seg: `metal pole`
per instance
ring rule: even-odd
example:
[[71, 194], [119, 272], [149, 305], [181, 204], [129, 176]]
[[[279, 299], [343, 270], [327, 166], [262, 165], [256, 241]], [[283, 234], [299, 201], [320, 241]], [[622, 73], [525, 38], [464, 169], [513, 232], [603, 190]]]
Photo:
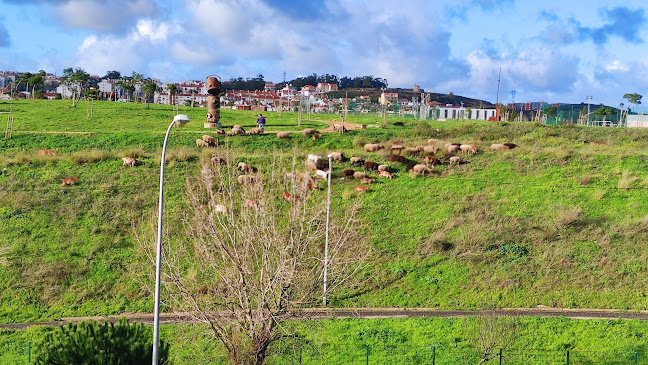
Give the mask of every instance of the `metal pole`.
[[155, 290], [154, 319], [153, 342], [152, 365], [158, 365], [159, 320], [160, 285], [161, 264], [162, 244], [162, 225], [164, 185], [164, 176], [165, 156], [168, 139], [172, 127], [175, 123], [175, 119], [169, 126], [164, 139], [161, 161], [160, 174], [159, 204], [158, 217], [157, 243], [156, 254], [156, 273]]
[[332, 156], [330, 153], [328, 156], [329, 161], [328, 176], [327, 208], [326, 219], [325, 244], [324, 263], [324, 270], [323, 293], [323, 306], [326, 307], [327, 303], [327, 283], [328, 261], [328, 254], [329, 232], [330, 206], [331, 189], [332, 161]]

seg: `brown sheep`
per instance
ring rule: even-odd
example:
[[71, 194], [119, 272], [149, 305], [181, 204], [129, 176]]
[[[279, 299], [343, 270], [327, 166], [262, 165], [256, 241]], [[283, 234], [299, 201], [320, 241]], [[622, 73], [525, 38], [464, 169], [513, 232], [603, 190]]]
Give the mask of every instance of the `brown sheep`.
[[234, 135], [244, 135], [246, 134], [245, 129], [239, 126], [234, 126], [231, 131], [231, 134]]
[[226, 163], [225, 159], [222, 158], [217, 156], [213, 156], [210, 160], [211, 164], [214, 165], [219, 165], [226, 164]]
[[366, 177], [361, 180], [361, 183], [366, 184], [370, 184], [375, 182], [376, 180], [377, 179]]
[[216, 146], [217, 144], [215, 138], [208, 135], [203, 135], [202, 138], [202, 140], [206, 142], [209, 146]]
[[246, 172], [250, 173], [254, 171], [253, 167], [249, 164], [244, 162], [239, 162], [237, 165], [238, 170], [242, 172]]
[[360, 166], [364, 165], [365, 162], [366, 161], [358, 157], [351, 157], [350, 162], [351, 166]]
[[241, 175], [237, 177], [237, 181], [239, 185], [250, 184], [255, 183], [257, 179], [257, 177], [253, 175]]
[[290, 202], [294, 200], [293, 196], [290, 194], [286, 192], [282, 192], [282, 199]]
[[226, 131], [221, 129], [217, 129], [215, 132], [216, 134], [221, 135], [225, 135], [226, 133]]
[[406, 164], [407, 163], [410, 161], [405, 157], [400, 155], [390, 155], [390, 161], [392, 161]]
[[209, 147], [209, 144], [202, 139], [197, 139], [196, 142], [196, 146], [199, 147]]
[[256, 211], [258, 211], [258, 206], [256, 202], [253, 200], [248, 198], [246, 199], [245, 199], [243, 203], [243, 207], [252, 209]]
[[510, 149], [505, 145], [503, 144], [492, 144], [490, 147], [492, 151], [497, 151]]
[[302, 131], [303, 136], [307, 136], [312, 135], [318, 132], [316, 130], [311, 128], [307, 128]]
[[431, 156], [425, 156], [424, 160], [426, 164], [430, 165], [430, 164], [434, 167], [438, 162], [439, 164], [439, 160], [437, 157]]
[[431, 173], [432, 171], [429, 167], [423, 164], [415, 164], [417, 165], [413, 166], [412, 171], [416, 174], [425, 175]]
[[367, 161], [364, 164], [365, 171], [366, 170], [378, 170], [378, 168], [379, 164], [375, 162]]
[[389, 165], [388, 165], [382, 164], [384, 165], [379, 165], [378, 167], [378, 171], [389, 171], [390, 169]]
[[475, 145], [463, 144], [459, 146], [461, 151], [464, 154], [470, 153], [470, 154], [474, 155], [476, 154], [478, 150], [476, 146]]
[[464, 161], [458, 156], [452, 156], [454, 157], [450, 157], [449, 162], [449, 166], [458, 165], [462, 163]]
[[346, 169], [342, 171], [342, 179], [346, 179], [354, 176], [355, 171], [351, 169]]
[[402, 145], [404, 144], [404, 139], [401, 138], [400, 140], [394, 141], [391, 142], [391, 146]]
[[364, 147], [364, 151], [367, 152], [376, 152], [381, 149], [382, 149], [386, 148], [382, 145], [378, 144], [365, 144]]
[[414, 162], [409, 162], [411, 163], [407, 163], [405, 167], [406, 171], [410, 171], [411, 170], [418, 164]]
[[366, 173], [365, 173], [361, 171], [355, 171], [353, 175], [354, 179], [360, 179], [365, 178], [367, 177]]
[[361, 193], [368, 192], [369, 190], [369, 188], [364, 186], [358, 185], [353, 188], [353, 189], [358, 192]]
[[387, 171], [379, 171], [379, 177], [383, 177], [388, 179], [392, 179], [393, 178], [392, 174]]
[[321, 134], [319, 133], [315, 133], [317, 134], [312, 134], [312, 138], [313, 140], [317, 140], [317, 139], [321, 138]]
[[277, 137], [278, 139], [289, 138], [291, 132], [286, 131], [282, 131], [277, 133]]
[[77, 177], [68, 177], [62, 178], [62, 186], [69, 185], [74, 185], [76, 180], [78, 179], [78, 175]]
[[519, 146], [515, 145], [517, 144], [511, 143], [504, 143], [505, 146], [509, 148], [507, 149], [513, 149]]
[[56, 156], [56, 154], [53, 150], [47, 149], [42, 149], [38, 151], [38, 155], [41, 156]]
[[135, 167], [136, 166], [141, 164], [141, 161], [131, 157], [124, 157], [122, 158], [123, 162], [123, 166]]
[[430, 154], [436, 154], [438, 152], [438, 148], [435, 146], [424, 146], [423, 149], [424, 152]]

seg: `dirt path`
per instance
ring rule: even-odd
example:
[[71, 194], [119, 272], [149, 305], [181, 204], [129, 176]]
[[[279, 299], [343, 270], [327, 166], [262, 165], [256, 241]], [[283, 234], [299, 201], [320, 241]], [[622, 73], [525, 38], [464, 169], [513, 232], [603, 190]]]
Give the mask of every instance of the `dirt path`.
[[[543, 308], [505, 308], [499, 311], [440, 310], [429, 308], [411, 308], [407, 309], [397, 308], [323, 308], [303, 309], [292, 312], [291, 319], [296, 320], [313, 320], [339, 318], [375, 319], [380, 318], [412, 318], [425, 317], [452, 318], [491, 315], [495, 314], [516, 317], [563, 317], [575, 319], [632, 319], [648, 321], [648, 311], [639, 311], [635, 312], [625, 311], [587, 309], [571, 309]], [[138, 314], [126, 314], [101, 317], [67, 317], [56, 321], [0, 324], [0, 329], [23, 329], [33, 326], [56, 326], [89, 320], [117, 322], [120, 318], [126, 318], [132, 322], [153, 324], [153, 313], [140, 313]], [[192, 323], [196, 321], [191, 314], [177, 313], [160, 313], [160, 324]]]

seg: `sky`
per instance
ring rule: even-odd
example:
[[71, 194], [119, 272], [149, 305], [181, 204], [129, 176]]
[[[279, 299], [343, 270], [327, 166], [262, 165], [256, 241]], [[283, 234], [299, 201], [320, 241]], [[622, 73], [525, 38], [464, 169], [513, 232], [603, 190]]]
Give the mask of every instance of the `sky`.
[[[102, 76], [114, 69], [127, 76], [135, 72], [166, 82], [202, 80], [211, 75], [218, 75], [225, 81], [234, 77], [252, 78], [262, 74], [266, 81], [283, 82], [301, 76], [331, 74], [350, 77], [370, 75], [386, 79], [390, 87], [410, 88], [415, 84], [430, 92], [449, 93], [495, 102], [527, 102], [534, 101], [580, 103], [592, 95], [592, 103], [619, 106], [625, 93], [648, 94], [648, 1], [639, 0], [313, 0], [0, 0], [0, 70], [37, 72], [42, 69], [59, 75], [68, 67], [81, 68], [93, 75]], [[501, 67], [501, 80], [498, 94], [498, 77]]]

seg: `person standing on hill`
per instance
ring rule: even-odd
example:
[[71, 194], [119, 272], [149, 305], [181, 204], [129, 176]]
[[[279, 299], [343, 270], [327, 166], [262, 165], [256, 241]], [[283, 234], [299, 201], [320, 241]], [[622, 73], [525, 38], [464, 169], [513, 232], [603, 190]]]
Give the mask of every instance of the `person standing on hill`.
[[260, 127], [263, 132], [265, 127], [266, 122], [265, 118], [261, 115], [263, 114], [259, 114], [258, 117], [257, 122], [259, 129]]

